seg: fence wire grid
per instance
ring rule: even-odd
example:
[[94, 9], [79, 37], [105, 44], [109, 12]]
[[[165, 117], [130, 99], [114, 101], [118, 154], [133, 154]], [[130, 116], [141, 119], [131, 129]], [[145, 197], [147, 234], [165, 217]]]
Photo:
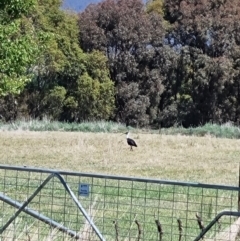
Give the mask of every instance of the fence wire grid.
[[[234, 212], [238, 211], [238, 200], [240, 188], [236, 187], [212, 185], [197, 183], [177, 182], [173, 181], [99, 175], [23, 167], [5, 166], [1, 165], [0, 170], [0, 233], [1, 241], [10, 240], [73, 240], [77, 239], [87, 241], [103, 240], [112, 241], [129, 240], [188, 241], [198, 240], [197, 238], [208, 224], [220, 213], [226, 211]], [[232, 228], [238, 221], [238, 213], [234, 215], [224, 215], [216, 221], [203, 238], [210, 240], [230, 240], [233, 234], [237, 236], [238, 228]], [[94, 229], [78, 207], [66, 188], [56, 177], [50, 179], [44, 187], [40, 185], [53, 173], [57, 173], [62, 177], [85, 211], [93, 224], [97, 227], [103, 238], [99, 237]], [[16, 215], [20, 208], [38, 188], [39, 190], [35, 197]], [[4, 228], [11, 218], [12, 220], [8, 227]]]

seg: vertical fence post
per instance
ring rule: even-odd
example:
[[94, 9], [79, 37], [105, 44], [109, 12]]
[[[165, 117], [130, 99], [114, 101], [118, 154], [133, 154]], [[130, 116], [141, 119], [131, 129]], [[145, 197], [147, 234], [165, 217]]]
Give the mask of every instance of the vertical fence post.
[[[240, 212], [240, 191], [238, 191], [238, 212]], [[240, 189], [240, 162], [239, 165], [239, 181], [238, 186]]]

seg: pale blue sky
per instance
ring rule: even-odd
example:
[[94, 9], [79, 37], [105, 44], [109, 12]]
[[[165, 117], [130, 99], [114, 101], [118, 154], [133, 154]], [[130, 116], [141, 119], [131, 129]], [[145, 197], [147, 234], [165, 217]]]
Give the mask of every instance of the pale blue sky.
[[[63, 8], [67, 8], [68, 10], [68, 8], [72, 9], [76, 11], [81, 11], [85, 9], [90, 3], [97, 3], [103, 1], [101, 0], [63, 0]], [[146, 0], [143, 0], [143, 2], [146, 2]]]
[[63, 0], [63, 6], [64, 8], [68, 8], [72, 9], [76, 11], [80, 11], [84, 10], [87, 6], [88, 5], [91, 3], [97, 3], [103, 1], [101, 0]]

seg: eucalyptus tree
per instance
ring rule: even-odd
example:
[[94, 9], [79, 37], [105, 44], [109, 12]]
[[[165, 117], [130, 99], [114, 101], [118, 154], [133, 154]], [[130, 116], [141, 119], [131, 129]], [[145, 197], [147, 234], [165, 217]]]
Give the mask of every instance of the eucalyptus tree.
[[26, 93], [28, 93], [27, 108], [31, 116], [35, 118], [40, 118], [47, 116], [52, 119], [71, 121], [79, 121], [85, 119], [104, 118], [108, 119], [112, 115], [114, 108], [114, 88], [113, 83], [109, 77], [109, 73], [106, 67], [106, 60], [104, 56], [96, 51], [90, 54], [83, 52], [78, 43], [78, 35], [79, 31], [77, 23], [77, 15], [73, 12], [61, 10], [61, 0], [39, 0], [36, 9], [32, 16], [35, 28], [45, 33], [48, 37], [48, 41], [45, 48], [33, 69], [34, 77], [26, 89]]
[[180, 53], [179, 64], [176, 74], [176, 79], [178, 83], [178, 88], [172, 89], [172, 94], [176, 97], [173, 104], [176, 108], [176, 114], [181, 123], [184, 121], [186, 126], [193, 125], [203, 124], [210, 121], [216, 122], [229, 121], [237, 121], [236, 114], [237, 108], [239, 114], [239, 97], [238, 78], [239, 72], [237, 65], [239, 53], [239, 37], [240, 3], [236, 0], [231, 1], [229, 0], [220, 1], [216, 0], [211, 1], [203, 0], [179, 0], [169, 0], [164, 2], [164, 19], [170, 23], [168, 38], [169, 42], [176, 48], [176, 45]]
[[148, 14], [141, 0], [105, 0], [98, 4], [92, 4], [87, 7], [85, 11], [79, 14], [79, 22], [80, 34], [79, 41], [82, 48], [86, 51], [90, 52], [94, 49], [101, 51], [108, 57], [111, 78], [114, 82], [116, 87], [116, 103], [117, 109], [115, 118], [128, 124], [143, 125], [154, 123], [159, 118], [159, 106], [161, 95], [164, 89], [163, 81], [167, 76], [169, 68], [169, 53], [163, 44], [165, 32], [162, 16], [154, 13]]
[[30, 12], [34, 9], [35, 0], [3, 0], [0, 4], [0, 96], [3, 96], [19, 94], [27, 83], [31, 80], [31, 76], [28, 70], [34, 64], [39, 52], [38, 46], [41, 42], [38, 33], [34, 31], [32, 22], [30, 18]]
[[19, 96], [23, 91], [25, 87], [32, 79], [32, 72], [31, 70], [36, 63], [41, 52], [45, 44], [46, 38], [42, 32], [35, 29], [32, 17], [32, 13], [35, 9], [37, 1], [33, 0], [2, 0], [0, 3], [0, 118], [7, 121], [16, 118], [20, 109]]

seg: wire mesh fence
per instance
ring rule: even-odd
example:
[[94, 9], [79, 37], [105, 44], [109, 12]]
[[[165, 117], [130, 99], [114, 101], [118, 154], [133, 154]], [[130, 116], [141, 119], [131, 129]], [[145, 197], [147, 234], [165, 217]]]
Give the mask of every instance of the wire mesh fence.
[[[212, 240], [230, 240], [238, 234], [238, 199], [240, 190], [238, 187], [211, 185], [196, 183], [190, 183], [160, 180], [99, 175], [22, 167], [0, 166], [0, 232], [1, 240], [73, 240], [77, 239], [89, 241], [100, 240], [140, 240], [181, 241], [196, 240], [202, 232], [207, 229], [207, 225], [221, 212], [228, 212], [228, 214], [216, 219], [209, 230], [204, 234], [205, 239]], [[52, 173], [58, 173], [64, 181], [53, 175], [49, 178]], [[102, 234], [99, 236], [96, 229]], [[23, 209], [23, 203], [27, 204]], [[31, 198], [30, 202], [25, 202]], [[32, 197], [33, 193], [37, 194]]]

